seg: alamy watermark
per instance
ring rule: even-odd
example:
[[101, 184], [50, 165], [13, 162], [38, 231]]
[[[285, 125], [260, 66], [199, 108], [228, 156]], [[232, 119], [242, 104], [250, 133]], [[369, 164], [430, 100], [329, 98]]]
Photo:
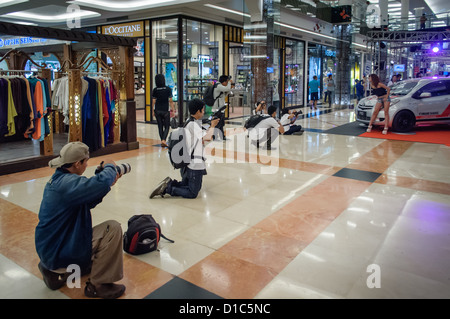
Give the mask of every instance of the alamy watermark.
[[[206, 147], [202, 147], [202, 140], [204, 132], [201, 127], [196, 125], [194, 128], [193, 136], [187, 128], [182, 132], [184, 138], [189, 142], [176, 144], [171, 151], [171, 158], [173, 162], [178, 163], [184, 162], [197, 163], [204, 161], [207, 163], [225, 164], [234, 163], [243, 163], [260, 164], [260, 174], [273, 174], [277, 173], [279, 166], [279, 134], [277, 129], [252, 129], [244, 134], [240, 129], [227, 129], [226, 132], [227, 139], [226, 143], [209, 143]], [[221, 141], [223, 137], [222, 132], [215, 128], [213, 133], [217, 140]]]
[[371, 289], [376, 288], [381, 288], [381, 267], [377, 264], [372, 264], [367, 267], [367, 268], [366, 272], [371, 273], [367, 278], [366, 283], [367, 287]]
[[79, 265], [75, 264], [70, 264], [66, 269], [66, 273], [70, 273], [66, 280], [66, 284], [68, 288], [81, 288], [81, 269]]
[[81, 26], [81, 22], [80, 15], [81, 9], [78, 5], [74, 4], [70, 4], [67, 8], [66, 13], [67, 11], [68, 17], [66, 21], [67, 27], [70, 29], [76, 28], [80, 28]]

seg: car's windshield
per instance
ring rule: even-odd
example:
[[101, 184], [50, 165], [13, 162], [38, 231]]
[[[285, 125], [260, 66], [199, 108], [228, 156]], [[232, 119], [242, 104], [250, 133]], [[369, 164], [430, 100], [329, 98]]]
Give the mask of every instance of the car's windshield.
[[418, 81], [404, 82], [402, 81], [395, 84], [391, 87], [391, 92], [390, 90], [391, 95], [407, 95], [418, 83]]

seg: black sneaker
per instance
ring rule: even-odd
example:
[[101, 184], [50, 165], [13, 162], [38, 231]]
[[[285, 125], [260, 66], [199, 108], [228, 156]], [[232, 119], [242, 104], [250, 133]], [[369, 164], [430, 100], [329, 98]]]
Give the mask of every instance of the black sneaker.
[[167, 177], [162, 181], [161, 181], [155, 189], [150, 195], [149, 198], [151, 199], [156, 196], [160, 194], [163, 198], [167, 188], [168, 184], [173, 180], [169, 177]]
[[124, 293], [126, 288], [124, 285], [111, 283], [98, 285], [98, 286], [93, 285], [89, 280], [86, 284], [85, 290], [84, 292], [86, 297], [92, 298], [115, 299], [120, 297]]
[[43, 279], [47, 287], [52, 290], [56, 290], [62, 287], [66, 284], [66, 281], [70, 273], [64, 273], [62, 274], [51, 271], [47, 269], [43, 266], [41, 262], [39, 262], [38, 267], [43, 277]]

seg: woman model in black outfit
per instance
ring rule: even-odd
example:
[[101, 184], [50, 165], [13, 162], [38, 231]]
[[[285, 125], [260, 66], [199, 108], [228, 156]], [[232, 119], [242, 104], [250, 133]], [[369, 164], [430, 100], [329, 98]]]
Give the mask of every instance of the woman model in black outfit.
[[161, 147], [167, 147], [166, 140], [169, 132], [170, 122], [169, 102], [173, 114], [175, 114], [175, 109], [172, 97], [172, 92], [171, 88], [165, 85], [165, 78], [163, 74], [157, 74], [155, 77], [155, 82], [156, 86], [153, 90], [152, 95], [152, 107], [153, 117], [156, 117], [157, 122], [159, 131], [159, 135], [161, 140]]
[[389, 96], [390, 92], [390, 88], [379, 81], [379, 77], [375, 74], [369, 75], [369, 79], [372, 90], [372, 94], [377, 95], [378, 99], [376, 104], [374, 107], [370, 121], [366, 132], [371, 132], [373, 122], [374, 122], [377, 117], [380, 110], [384, 104], [385, 124], [384, 128], [381, 134], [387, 134], [388, 130], [389, 122], [389, 111], [390, 101], [391, 101]]

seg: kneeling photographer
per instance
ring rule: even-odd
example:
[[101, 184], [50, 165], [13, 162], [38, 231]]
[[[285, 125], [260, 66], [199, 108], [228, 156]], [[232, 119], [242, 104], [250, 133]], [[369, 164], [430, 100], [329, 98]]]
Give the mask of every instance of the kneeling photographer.
[[89, 178], [82, 176], [86, 169], [89, 158], [89, 147], [82, 142], [72, 142], [67, 144], [61, 149], [60, 156], [50, 161], [49, 166], [57, 170], [46, 184], [39, 212], [39, 221], [35, 233], [35, 246], [40, 259], [38, 267], [48, 288], [55, 290], [65, 285], [69, 273], [65, 272], [68, 266], [74, 264], [80, 267], [82, 274], [90, 273], [90, 277], [86, 285], [84, 292], [87, 297], [104, 298], [109, 299], [121, 297], [125, 290], [125, 286], [114, 282], [121, 280], [123, 276], [122, 228], [117, 221], [109, 220], [92, 228], [92, 221], [91, 210], [98, 205], [109, 192], [111, 188], [121, 176], [118, 172], [114, 161], [107, 159], [98, 167], [96, 175]]

